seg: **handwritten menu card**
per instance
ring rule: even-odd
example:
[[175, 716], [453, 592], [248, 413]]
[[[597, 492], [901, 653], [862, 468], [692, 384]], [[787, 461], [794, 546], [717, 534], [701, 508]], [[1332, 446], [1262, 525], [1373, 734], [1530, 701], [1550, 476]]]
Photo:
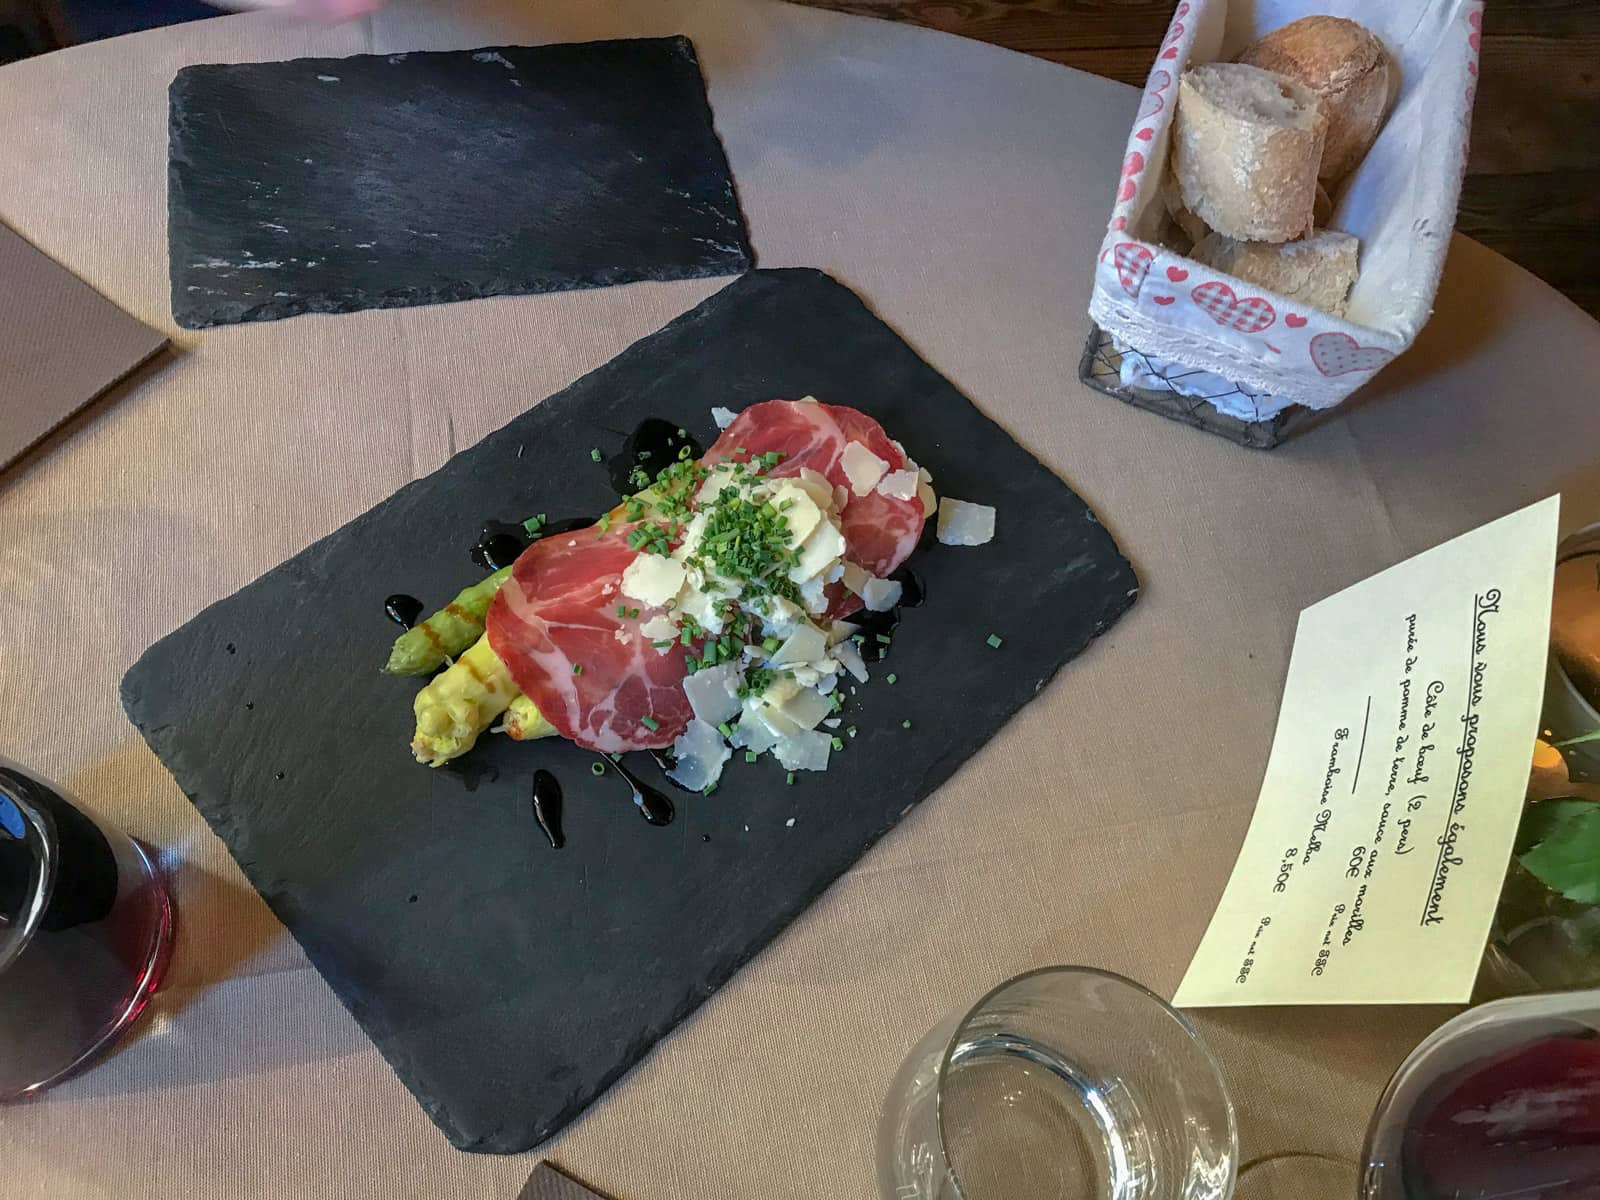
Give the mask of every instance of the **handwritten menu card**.
[[1465, 1002], [1472, 990], [1519, 820], [1539, 717], [1546, 662], [1559, 500], [1553, 497], [1413, 558], [1306, 609], [1300, 617], [1277, 728], [1255, 814], [1220, 904], [1174, 1000], [1181, 1006], [1433, 1003]]

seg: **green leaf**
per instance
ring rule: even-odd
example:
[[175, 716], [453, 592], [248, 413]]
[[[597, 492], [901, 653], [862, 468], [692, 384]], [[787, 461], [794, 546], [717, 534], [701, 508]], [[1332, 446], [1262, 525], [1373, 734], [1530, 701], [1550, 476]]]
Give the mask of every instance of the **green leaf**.
[[1521, 854], [1549, 838], [1568, 821], [1593, 811], [1598, 807], [1594, 801], [1569, 798], [1554, 798], [1529, 804], [1524, 808], [1514, 845], [1514, 853]]
[[1588, 811], [1571, 815], [1556, 826], [1545, 839], [1519, 857], [1520, 864], [1547, 886], [1571, 900], [1582, 903], [1600, 903], [1600, 805], [1590, 805]]

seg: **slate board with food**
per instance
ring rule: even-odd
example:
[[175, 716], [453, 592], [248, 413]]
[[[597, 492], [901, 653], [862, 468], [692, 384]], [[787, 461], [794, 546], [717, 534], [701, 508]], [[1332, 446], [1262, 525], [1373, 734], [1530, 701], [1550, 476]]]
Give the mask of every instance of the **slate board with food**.
[[[561, 1129], [779, 932], [913, 806], [935, 790], [1135, 601], [1137, 579], [1084, 500], [940, 376], [849, 290], [816, 270], [753, 272], [152, 646], [122, 682], [129, 716], [434, 1121], [464, 1150], [521, 1152]], [[983, 803], [968, 788], [942, 802]]]
[[173, 312], [178, 324], [192, 328], [321, 312], [343, 312], [626, 283], [733, 274], [748, 269], [754, 259], [691, 42], [677, 37], [185, 67], [170, 88], [169, 241]]

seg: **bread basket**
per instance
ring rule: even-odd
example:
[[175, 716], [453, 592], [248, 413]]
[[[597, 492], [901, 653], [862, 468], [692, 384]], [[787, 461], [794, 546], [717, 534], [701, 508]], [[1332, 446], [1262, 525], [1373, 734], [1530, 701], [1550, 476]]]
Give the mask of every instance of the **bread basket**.
[[[1467, 152], [1481, 28], [1482, 0], [1422, 0], [1398, 5], [1376, 0], [1181, 0], [1155, 60], [1126, 147], [1111, 216], [1099, 255], [1089, 311], [1096, 324], [1081, 366], [1085, 381], [1124, 400], [1264, 448], [1338, 405], [1411, 344], [1430, 314], [1455, 219]], [[1201, 264], [1157, 241], [1167, 220], [1162, 191], [1173, 134], [1178, 80], [1189, 65], [1228, 60], [1260, 36], [1298, 18], [1317, 13], [1349, 17], [1376, 33], [1393, 55], [1398, 81], [1382, 131], [1360, 165], [1339, 187], [1327, 225], [1360, 237], [1360, 271], [1343, 318], [1305, 306]]]

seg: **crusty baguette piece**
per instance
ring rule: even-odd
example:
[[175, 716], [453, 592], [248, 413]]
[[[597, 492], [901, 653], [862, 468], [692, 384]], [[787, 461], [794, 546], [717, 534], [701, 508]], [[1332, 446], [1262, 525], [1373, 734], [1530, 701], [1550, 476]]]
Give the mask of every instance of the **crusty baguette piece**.
[[1184, 205], [1177, 183], [1170, 171], [1164, 176], [1160, 189], [1160, 195], [1166, 210], [1172, 222], [1189, 239], [1184, 251], [1201, 240], [1211, 231], [1205, 223]]
[[1357, 275], [1359, 240], [1352, 235], [1336, 230], [1319, 230], [1303, 240], [1282, 243], [1240, 242], [1212, 232], [1193, 249], [1190, 257], [1241, 280], [1336, 316], [1344, 316], [1347, 297]]
[[1390, 56], [1380, 39], [1355, 21], [1331, 16], [1318, 15], [1301, 18], [1264, 36], [1241, 53], [1236, 61], [1275, 72], [1318, 93], [1329, 125], [1318, 177], [1330, 188], [1357, 166], [1371, 146], [1381, 126], [1389, 95]]
[[1172, 162], [1184, 204], [1212, 229], [1238, 240], [1281, 242], [1302, 236], [1312, 229], [1318, 168], [1321, 164], [1326, 125], [1316, 94], [1301, 85], [1253, 66], [1213, 62], [1184, 71], [1180, 84]]

